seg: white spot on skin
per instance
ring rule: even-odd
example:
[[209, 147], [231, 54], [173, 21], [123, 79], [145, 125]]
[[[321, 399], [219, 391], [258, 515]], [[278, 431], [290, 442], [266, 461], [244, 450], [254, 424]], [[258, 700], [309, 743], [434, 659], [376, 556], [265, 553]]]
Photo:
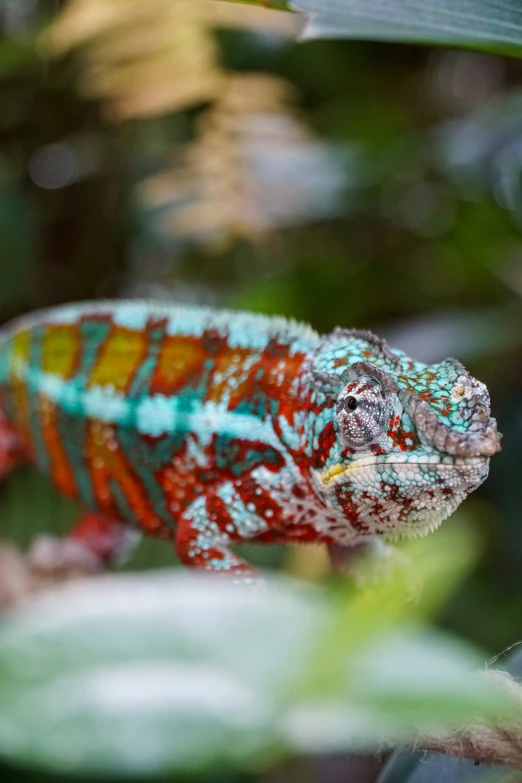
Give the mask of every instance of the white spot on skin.
[[104, 421], [111, 422], [121, 422], [126, 416], [128, 412], [128, 404], [124, 396], [114, 392], [114, 390], [99, 386], [95, 386], [83, 393], [82, 398], [85, 410], [88, 416]]
[[45, 373], [42, 376], [39, 388], [40, 388], [41, 393], [53, 400], [59, 399], [64, 385], [64, 381], [56, 375]]
[[168, 398], [163, 395], [156, 395], [145, 399], [139, 404], [136, 413], [138, 430], [143, 433], [157, 438], [166, 432], [172, 432], [175, 428], [175, 403], [172, 398]]

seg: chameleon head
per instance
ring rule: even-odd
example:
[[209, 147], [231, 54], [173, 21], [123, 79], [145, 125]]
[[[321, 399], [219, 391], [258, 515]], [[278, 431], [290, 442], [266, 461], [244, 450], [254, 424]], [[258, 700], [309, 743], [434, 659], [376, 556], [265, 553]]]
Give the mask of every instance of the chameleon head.
[[[326, 382], [330, 390], [325, 397], [333, 426], [324, 458], [316, 473], [320, 491], [328, 506], [334, 510], [337, 521], [332, 532], [337, 540], [347, 542], [355, 536], [383, 535], [387, 538], [423, 535], [437, 527], [488, 475], [490, 457], [500, 450], [500, 434], [490, 412], [489, 394], [485, 386], [470, 375], [458, 361], [450, 359], [428, 367], [415, 363], [399, 351], [391, 351], [385, 343], [369, 333], [344, 332], [357, 342], [368, 342], [367, 348], [348, 346], [350, 359], [340, 375], [316, 375], [316, 381]], [[330, 366], [341, 366], [335, 359]]]

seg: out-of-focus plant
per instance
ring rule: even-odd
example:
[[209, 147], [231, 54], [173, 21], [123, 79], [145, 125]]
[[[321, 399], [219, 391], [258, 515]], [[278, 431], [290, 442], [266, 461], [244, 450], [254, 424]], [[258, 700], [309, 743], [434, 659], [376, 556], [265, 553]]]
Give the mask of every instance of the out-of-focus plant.
[[[517, 91], [511, 91], [491, 100], [470, 116], [460, 117], [443, 125], [435, 135], [435, 145], [438, 162], [466, 198], [476, 198], [490, 192], [500, 204], [511, 212], [518, 225], [522, 225], [522, 95]], [[509, 282], [520, 293], [515, 281]]]
[[185, 108], [199, 102], [211, 100], [221, 89], [222, 75], [218, 66], [216, 49], [209, 30], [204, 0], [152, 0], [146, 4], [139, 0], [72, 0], [50, 27], [42, 39], [45, 50], [55, 55], [62, 55], [74, 48], [80, 47], [83, 69], [80, 85], [85, 95], [104, 101], [112, 119], [117, 120], [161, 114]]
[[263, 74], [229, 75], [224, 82], [222, 92], [199, 120], [197, 139], [177, 153], [182, 162], [145, 181], [142, 192], [145, 207], [161, 209], [158, 221], [163, 230], [178, 237], [201, 237], [213, 245], [227, 243], [234, 237], [244, 237], [254, 241], [282, 226], [331, 215], [340, 209], [340, 197], [347, 179], [341, 167], [349, 155], [317, 141], [292, 109], [289, 86], [281, 79]]
[[516, 720], [521, 706], [493, 682], [475, 672], [482, 664], [476, 651], [426, 625], [425, 615], [447, 598], [448, 592], [474, 555], [474, 537], [462, 527], [438, 538], [435, 544], [416, 543], [411, 551], [426, 581], [426, 602], [415, 609], [407, 601], [409, 582], [400, 571], [389, 583], [355, 595], [342, 586], [325, 591], [270, 578], [266, 595], [256, 595], [220, 578], [165, 572], [136, 576], [114, 576], [73, 584], [27, 602], [5, 619], [0, 629], [0, 757], [14, 763], [50, 771], [118, 777], [260, 770], [296, 754], [369, 749], [414, 738], [421, 732], [448, 730], [466, 722], [500, 725]]
[[[178, 237], [195, 239], [222, 247], [238, 236], [254, 241], [276, 227], [336, 212], [336, 195], [345, 185], [335, 152], [316, 142], [291, 106], [290, 88], [280, 76], [263, 74], [237, 74], [221, 67], [213, 34], [213, 25], [227, 23], [209, 0], [155, 0], [145, 4], [131, 0], [72, 0], [42, 37], [43, 49], [55, 57], [77, 49], [82, 65], [81, 88], [85, 96], [102, 100], [111, 119], [117, 121], [163, 115], [201, 104], [208, 104], [196, 125], [196, 139], [185, 145], [173, 144], [168, 168], [147, 181], [143, 191], [146, 207], [162, 207], [161, 226], [165, 233]], [[264, 180], [261, 174], [273, 155], [282, 163], [298, 151], [292, 171], [277, 180]], [[304, 174], [299, 188], [299, 173], [304, 164]], [[278, 192], [286, 181], [285, 192]]]

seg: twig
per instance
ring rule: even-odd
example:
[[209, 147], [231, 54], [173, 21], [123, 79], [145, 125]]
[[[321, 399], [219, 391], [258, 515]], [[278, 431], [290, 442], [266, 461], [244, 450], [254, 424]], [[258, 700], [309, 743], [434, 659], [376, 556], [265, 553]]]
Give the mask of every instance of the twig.
[[469, 758], [481, 763], [492, 764], [502, 764], [512, 769], [522, 770], [522, 687], [508, 673], [498, 670], [486, 670], [484, 674], [488, 679], [493, 680], [503, 687], [512, 699], [520, 704], [520, 718], [511, 725], [472, 725], [463, 727], [447, 733], [422, 734], [417, 737], [415, 747], [419, 749]]

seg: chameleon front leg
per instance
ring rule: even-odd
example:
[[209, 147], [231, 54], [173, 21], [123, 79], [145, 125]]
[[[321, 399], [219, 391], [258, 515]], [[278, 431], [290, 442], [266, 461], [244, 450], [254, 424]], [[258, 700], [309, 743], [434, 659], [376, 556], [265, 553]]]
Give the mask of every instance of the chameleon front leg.
[[250, 501], [246, 504], [231, 482], [226, 482], [215, 490], [196, 499], [184, 512], [178, 522], [176, 541], [176, 549], [181, 562], [188, 566], [210, 572], [230, 575], [242, 583], [258, 583], [260, 579], [256, 572], [241, 558], [230, 550], [230, 545], [235, 542], [252, 539], [267, 530], [268, 526], [265, 520], [255, 512], [255, 504]]

